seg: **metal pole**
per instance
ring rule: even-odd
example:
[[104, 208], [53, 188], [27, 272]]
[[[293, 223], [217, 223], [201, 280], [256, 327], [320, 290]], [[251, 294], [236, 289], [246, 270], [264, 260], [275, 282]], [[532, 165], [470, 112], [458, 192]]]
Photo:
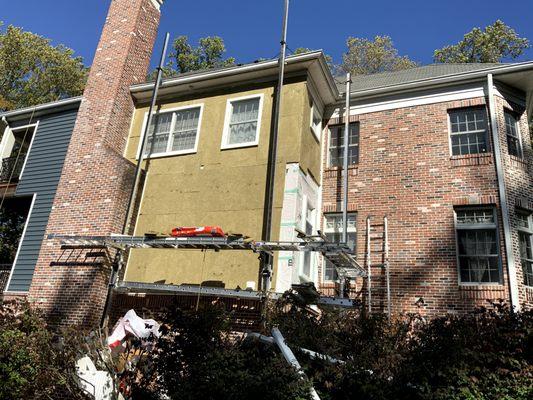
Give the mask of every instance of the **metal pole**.
[[126, 219], [125, 219], [122, 231], [123, 234], [128, 234], [131, 227], [132, 217], [139, 185], [142, 167], [142, 163], [144, 156], [148, 133], [150, 128], [153, 117], [153, 111], [156, 105], [159, 88], [162, 80], [162, 73], [167, 51], [170, 35], [167, 31], [165, 38], [163, 49], [161, 56], [159, 65], [157, 68], [157, 75], [150, 106], [146, 125], [141, 137], [141, 149], [138, 162], [136, 166], [134, 177], [134, 183], [131, 191], [126, 214]]
[[368, 216], [366, 221], [367, 225], [367, 251], [366, 255], [367, 261], [367, 289], [368, 307], [369, 315], [372, 311], [371, 296], [371, 239], [371, 227], [370, 216]]
[[[289, 5], [289, 0], [284, 0], [284, 14], [282, 28], [282, 34], [280, 43], [281, 47], [279, 62], [279, 73], [273, 112], [272, 128], [269, 145], [269, 152], [267, 172], [267, 177], [265, 209], [265, 218], [263, 236], [264, 241], [271, 241], [272, 220], [273, 204], [275, 177], [277, 153], [277, 142], [279, 127], [279, 118], [283, 84], [286, 54], [286, 45]], [[264, 291], [270, 291], [273, 259], [272, 255], [268, 255], [262, 258], [262, 286]]]
[[[346, 99], [345, 112], [344, 141], [343, 164], [343, 193], [342, 212], [343, 218], [342, 241], [343, 243], [347, 244], [347, 222], [348, 214], [347, 216], [348, 194], [348, 158], [349, 136], [349, 131], [350, 97], [350, 93], [351, 75], [349, 71], [346, 75]], [[344, 297], [346, 277], [340, 274], [339, 275], [339, 296]]]
[[501, 158], [500, 140], [496, 114], [496, 107], [494, 99], [494, 91], [493, 74], [487, 74], [487, 93], [491, 127], [495, 165], [496, 171], [502, 218], [504, 238], [504, 245], [507, 258], [508, 281], [511, 307], [512, 311], [520, 311], [520, 305], [519, 301], [517, 277], [511, 235], [511, 227], [509, 215], [509, 208], [503, 170], [503, 164]]
[[391, 303], [390, 280], [389, 256], [388, 233], [388, 219], [385, 215], [384, 220], [384, 228], [383, 226], [384, 231], [383, 236], [384, 234], [384, 262], [386, 277], [387, 303], [387, 310], [388, 320], [391, 321]]
[[[272, 336], [275, 342], [278, 346], [283, 356], [290, 365], [305, 379], [305, 374], [302, 368], [291, 349], [287, 345], [284, 338], [278, 328], [274, 327], [272, 330]], [[310, 388], [310, 395], [313, 400], [319, 400], [321, 399], [312, 385]]]
[[344, 175], [343, 176], [343, 222], [342, 241], [347, 244], [347, 216], [348, 194], [348, 158], [349, 136], [349, 130], [350, 98], [350, 94], [351, 74], [348, 72], [346, 75], [346, 101], [345, 110], [344, 145], [343, 168]]

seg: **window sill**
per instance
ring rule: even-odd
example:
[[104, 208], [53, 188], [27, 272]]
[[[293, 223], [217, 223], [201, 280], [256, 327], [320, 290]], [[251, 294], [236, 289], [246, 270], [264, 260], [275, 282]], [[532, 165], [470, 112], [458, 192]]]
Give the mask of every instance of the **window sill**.
[[[174, 151], [170, 152], [160, 153], [154, 153], [148, 156], [144, 156], [142, 160], [161, 158], [176, 156], [193, 154], [197, 153], [197, 149], [192, 149], [190, 150]], [[137, 155], [136, 160], [140, 159]]]
[[452, 167], [470, 166], [479, 165], [488, 165], [493, 163], [493, 158], [492, 153], [481, 153], [477, 154], [459, 155], [451, 156], [450, 159]]
[[260, 144], [256, 141], [256, 142], [243, 143], [239, 144], [227, 145], [223, 145], [221, 146], [221, 150], [228, 150], [241, 148], [256, 147]]
[[506, 298], [505, 293], [505, 286], [500, 283], [487, 284], [489, 283], [476, 284], [474, 283], [470, 284], [462, 283], [459, 285], [460, 297], [464, 299], [480, 299], [495, 300], [502, 299]]

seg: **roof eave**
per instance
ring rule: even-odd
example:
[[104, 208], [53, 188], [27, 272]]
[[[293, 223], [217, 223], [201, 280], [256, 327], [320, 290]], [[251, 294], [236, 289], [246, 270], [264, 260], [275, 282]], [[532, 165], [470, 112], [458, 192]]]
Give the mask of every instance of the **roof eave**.
[[[161, 95], [179, 91], [179, 89], [185, 89], [190, 92], [200, 85], [204, 90], [210, 87], [215, 87], [228, 82], [237, 82], [240, 78], [245, 76], [248, 78], [258, 75], [269, 75], [276, 76], [278, 67], [278, 60], [267, 61], [239, 66], [218, 70], [206, 71], [184, 76], [164, 80], [160, 87], [160, 91]], [[286, 67], [287, 71], [300, 67], [309, 69], [311, 73], [322, 75], [318, 78], [325, 82], [322, 95], [326, 97], [324, 100], [330, 103], [335, 101], [339, 95], [328, 67], [322, 51], [315, 51], [291, 56], [286, 59]], [[151, 96], [155, 83], [152, 82], [135, 85], [130, 87], [130, 91], [133, 97], [137, 100], [145, 100]]]
[[35, 116], [45, 113], [54, 109], [60, 109], [71, 106], [82, 101], [82, 96], [78, 96], [57, 101], [53, 102], [45, 103], [34, 106], [27, 107], [0, 113], [0, 118], [4, 118], [9, 119], [13, 118], [22, 117], [28, 114], [32, 114]]

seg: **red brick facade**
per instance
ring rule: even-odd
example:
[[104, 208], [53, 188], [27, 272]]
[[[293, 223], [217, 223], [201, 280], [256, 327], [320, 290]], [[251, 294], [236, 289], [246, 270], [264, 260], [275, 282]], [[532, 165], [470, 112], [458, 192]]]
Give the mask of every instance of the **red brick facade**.
[[[102, 235], [120, 232], [125, 216], [125, 210], [132, 182], [133, 166], [122, 156], [125, 146], [134, 106], [129, 90], [130, 85], [144, 81], [147, 73], [159, 22], [160, 13], [153, 0], [113, 0], [95, 56], [74, 129], [47, 228], [46, 234], [69, 234]], [[107, 289], [108, 267], [102, 266], [99, 252], [81, 252], [61, 251], [57, 241], [44, 239], [30, 290], [30, 300], [64, 323], [92, 325], [99, 321]]]
[[[481, 305], [488, 305], [487, 300], [502, 298], [509, 301], [509, 289], [496, 173], [491, 145], [488, 153], [476, 155], [450, 156], [448, 110], [480, 105], [488, 111], [484, 96], [471, 99], [413, 106], [351, 116], [351, 120], [360, 123], [359, 163], [350, 169], [348, 210], [357, 212], [357, 258], [364, 264], [366, 245], [366, 218], [371, 215], [374, 223], [380, 222], [384, 216], [388, 216], [392, 302], [393, 311], [420, 312], [430, 315], [448, 312], [464, 312]], [[459, 285], [454, 219], [454, 206], [483, 205], [496, 206], [504, 282], [500, 285]], [[521, 108], [521, 127], [524, 161], [514, 161], [508, 156], [503, 115], [503, 106], [516, 108], [497, 96], [496, 105], [508, 196], [513, 220], [514, 205], [529, 199], [529, 209], [533, 198], [532, 174], [533, 154], [525, 114]], [[328, 139], [326, 137], [323, 180], [323, 212], [341, 212], [342, 184], [340, 171], [327, 165]], [[520, 292], [520, 301], [525, 302], [528, 295], [523, 285], [516, 230], [513, 224], [513, 240]], [[363, 280], [358, 280], [357, 291], [362, 300], [367, 300]], [[322, 292], [332, 294], [333, 284], [321, 282]], [[380, 267], [372, 271], [378, 285], [384, 284], [377, 275], [383, 275]], [[343, 123], [338, 119], [331, 119], [329, 125]]]

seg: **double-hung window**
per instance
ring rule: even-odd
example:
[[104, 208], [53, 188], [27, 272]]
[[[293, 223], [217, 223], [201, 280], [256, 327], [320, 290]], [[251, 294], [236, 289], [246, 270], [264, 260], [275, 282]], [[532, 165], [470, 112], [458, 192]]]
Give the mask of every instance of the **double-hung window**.
[[194, 106], [196, 107], [184, 108], [173, 111], [162, 112], [153, 116], [147, 139], [145, 151], [145, 156], [149, 155], [151, 156], [173, 154], [183, 154], [195, 152], [197, 148], [202, 106]]
[[[330, 127], [329, 156], [329, 167], [342, 167], [344, 158], [344, 133], [345, 125], [334, 125]], [[353, 165], [359, 162], [359, 122], [355, 122], [349, 125], [348, 161], [348, 165]]]
[[[325, 214], [324, 227], [323, 232], [329, 241], [335, 243], [342, 243], [343, 217], [342, 213], [329, 213]], [[355, 253], [356, 239], [356, 213], [347, 213], [347, 244]], [[334, 281], [338, 279], [337, 271], [332, 263], [325, 259], [324, 277], [324, 281]]]
[[518, 229], [521, 264], [522, 265], [524, 284], [527, 286], [533, 287], [533, 216], [531, 213], [519, 212], [517, 213], [518, 220]]
[[514, 114], [507, 110], [504, 111], [506, 132], [508, 148], [508, 153], [513, 156], [522, 157], [522, 151], [519, 131], [517, 118]]
[[501, 278], [498, 237], [495, 212], [493, 208], [470, 208], [466, 209], [456, 209], [456, 215], [457, 245], [460, 279], [460, 283], [473, 283], [477, 284], [492, 283], [501, 283]]
[[469, 109], [449, 110], [451, 145], [452, 155], [462, 155], [482, 153], [486, 153], [488, 149], [487, 115], [485, 109], [481, 108], [467, 108]]
[[225, 122], [222, 143], [222, 148], [231, 148], [257, 145], [259, 141], [259, 133], [260, 129], [263, 95], [255, 95], [234, 99], [230, 99], [227, 104]]

